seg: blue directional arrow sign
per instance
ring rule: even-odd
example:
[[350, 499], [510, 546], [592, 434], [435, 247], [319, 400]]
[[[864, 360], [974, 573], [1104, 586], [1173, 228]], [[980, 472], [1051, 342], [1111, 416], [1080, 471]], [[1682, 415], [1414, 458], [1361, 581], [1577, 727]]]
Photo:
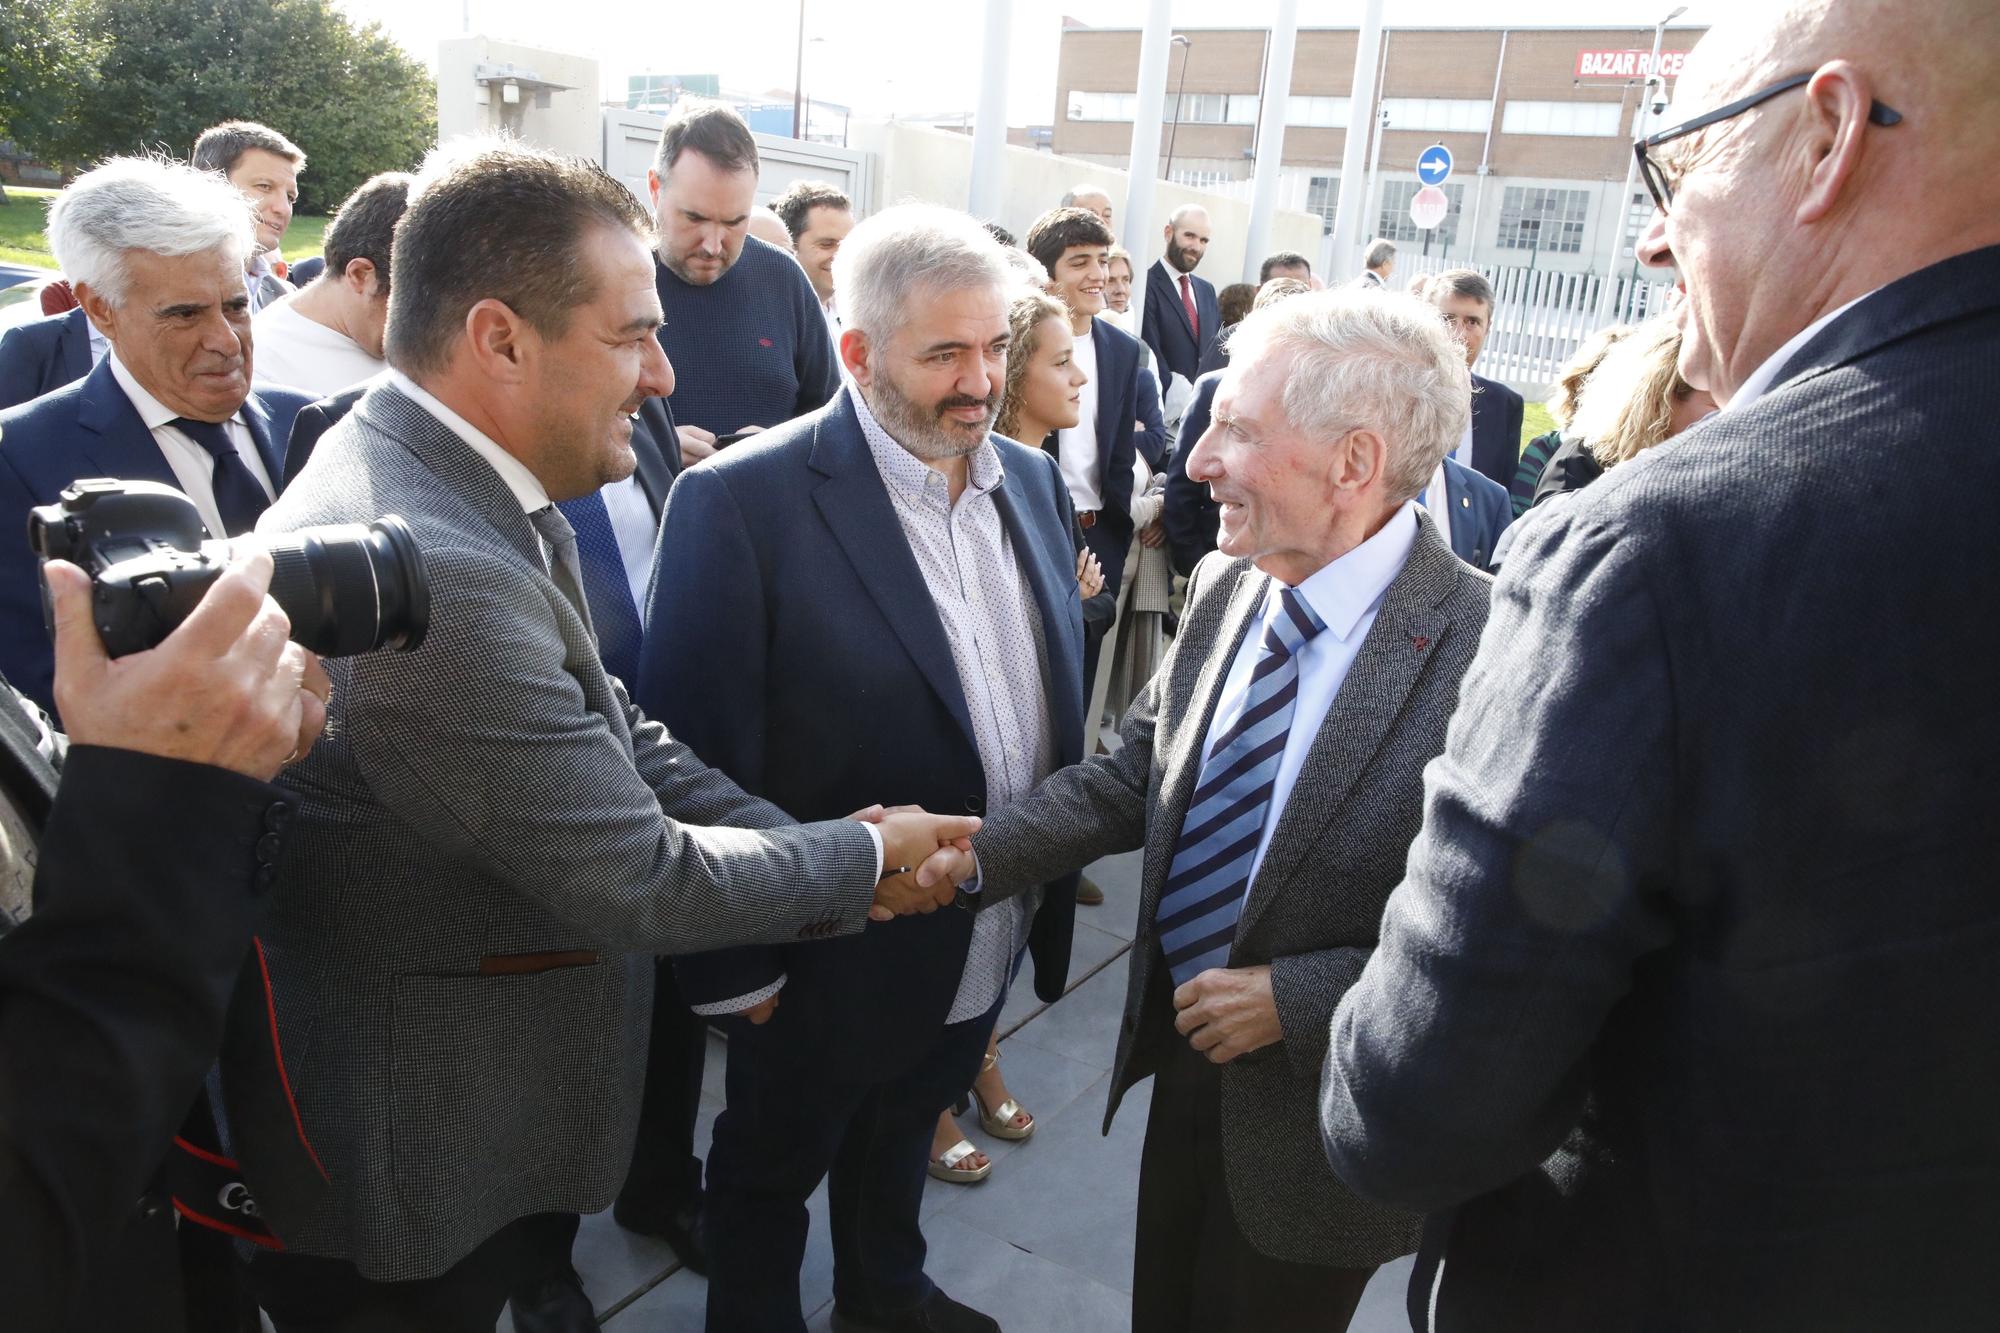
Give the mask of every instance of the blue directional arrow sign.
[[1452, 172], [1454, 160], [1449, 150], [1442, 143], [1426, 148], [1420, 156], [1416, 169], [1420, 183], [1429, 186], [1443, 185]]

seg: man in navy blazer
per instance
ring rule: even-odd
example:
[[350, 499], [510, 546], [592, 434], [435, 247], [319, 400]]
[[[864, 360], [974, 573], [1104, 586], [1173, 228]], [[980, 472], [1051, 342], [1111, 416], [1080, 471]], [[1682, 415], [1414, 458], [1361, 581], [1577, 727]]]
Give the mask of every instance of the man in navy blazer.
[[68, 311], [14, 326], [0, 333], [0, 410], [25, 403], [86, 376], [95, 361], [91, 328], [82, 305]]
[[1512, 520], [1512, 509], [1507, 490], [1448, 456], [1433, 475], [1433, 480], [1419, 499], [1444, 531], [1454, 555], [1483, 571], [1490, 566], [1499, 541]]
[[[794, 816], [846, 815], [869, 798], [977, 814], [1024, 792], [1041, 770], [1081, 757], [1083, 633], [1066, 489], [1053, 459], [988, 432], [1004, 385], [1009, 266], [997, 243], [963, 214], [907, 205], [857, 225], [835, 261], [846, 325], [840, 349], [851, 379], [827, 407], [736, 446], [680, 476], [670, 499], [656, 563], [651, 624], [634, 693], [709, 763]], [[975, 930], [972, 913], [951, 909], [876, 925], [849, 939], [681, 958], [682, 992], [700, 1014], [733, 1014], [726, 1109], [716, 1123], [707, 1180], [708, 1329], [736, 1333], [802, 1329], [797, 1277], [806, 1242], [806, 1199], [830, 1172], [837, 1328], [979, 1332], [998, 1325], [942, 1295], [925, 1275], [919, 1210], [936, 1118], [972, 1083], [1022, 948], [1034, 956], [1036, 994], [1052, 1001], [1064, 992], [1075, 907], [1073, 878], [1040, 888], [1040, 902], [1002, 930]]]
[[[1185, 205], [1174, 213], [1165, 230], [1165, 254], [1147, 270], [1147, 286], [1142, 323], [1142, 339], [1153, 351], [1163, 393], [1171, 394], [1170, 374], [1191, 384], [1196, 378], [1220, 331], [1221, 319], [1216, 291], [1211, 283], [1193, 275], [1209, 244], [1211, 225], [1207, 211], [1199, 205]], [[1195, 307], [1191, 318], [1188, 305]]]
[[1333, 1019], [1321, 1118], [1333, 1167], [1359, 1194], [1433, 1214], [1409, 1306], [1425, 1330], [1971, 1330], [1994, 1326], [2000, 1291], [1991, 1242], [2000, 1224], [2000, 1050], [1984, 1029], [2000, 1002], [2000, 904], [1995, 879], [2000, 575], [1991, 532], [1939, 505], [1937, 478], [1972, 496], [2000, 487], [2000, 443], [1989, 388], [2000, 353], [2000, 217], [1991, 191], [1956, 188], [1977, 153], [1960, 132], [2000, 111], [1987, 54], [2000, 46], [2000, 11], [1987, 0], [1916, 6], [1822, 5], [1752, 10], [1711, 27], [1688, 57], [1674, 97], [1683, 122], [1648, 139], [1645, 177], [1659, 207], [1636, 252], [1682, 274], [1680, 373], [1723, 405], [1717, 414], [1526, 521], [1492, 589], [1492, 612], [1442, 755], [1426, 771], [1424, 824], [1380, 921], [1379, 944]]
[[[1472, 417], [1453, 458], [1503, 487], [1509, 485], [1518, 466], [1521, 452], [1524, 400], [1505, 384], [1472, 374]], [[1474, 269], [1449, 270], [1432, 279], [1426, 290], [1427, 297], [1437, 306], [1448, 327], [1464, 348], [1468, 368], [1475, 365], [1493, 325], [1494, 293], [1488, 278]]]
[[[308, 399], [284, 389], [251, 390], [251, 332], [241, 268], [253, 234], [249, 207], [227, 183], [184, 166], [147, 159], [112, 159], [70, 185], [50, 210], [49, 240], [84, 309], [111, 345], [106, 358], [83, 380], [0, 414], [0, 525], [21, 532], [29, 507], [54, 503], [68, 484], [84, 476], [155, 481], [186, 492], [214, 536], [247, 533], [274, 494], [293, 417]], [[0, 543], [0, 672], [53, 713], [51, 643], [44, 627], [36, 559], [25, 541]], [[142, 248], [142, 237], [177, 230], [187, 251], [169, 256]]]
[[1185, 465], [1193, 447], [1210, 425], [1214, 397], [1224, 372], [1219, 370], [1207, 373], [1195, 381], [1193, 394], [1182, 418], [1168, 470], [1162, 510], [1162, 521], [1174, 567], [1183, 577], [1190, 576], [1202, 557], [1216, 549], [1220, 510], [1205, 484], [1188, 477]]

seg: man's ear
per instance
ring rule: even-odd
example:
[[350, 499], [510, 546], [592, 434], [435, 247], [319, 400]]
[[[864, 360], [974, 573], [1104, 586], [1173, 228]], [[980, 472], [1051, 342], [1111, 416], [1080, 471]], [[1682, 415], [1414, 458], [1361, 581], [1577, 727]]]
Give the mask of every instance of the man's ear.
[[358, 296], [367, 298], [375, 295], [375, 269], [372, 261], [365, 258], [351, 259], [340, 276], [342, 283]]
[[1806, 185], [1794, 217], [1803, 226], [1823, 220], [1835, 209], [1859, 165], [1867, 145], [1866, 129], [1874, 100], [1866, 73], [1847, 60], [1835, 60], [1820, 67], [1805, 87]]
[[73, 287], [73, 292], [89, 320], [108, 341], [116, 343], [116, 326], [117, 310], [101, 292], [86, 283], [75, 283]]
[[837, 349], [842, 363], [859, 386], [868, 387], [872, 384], [875, 352], [866, 334], [856, 328], [846, 328], [842, 333]]
[[1386, 441], [1375, 431], [1364, 428], [1349, 432], [1339, 443], [1334, 453], [1330, 481], [1335, 490], [1360, 491], [1384, 475], [1388, 461], [1388, 447]]
[[526, 379], [528, 357], [532, 350], [534, 335], [523, 320], [503, 302], [492, 297], [477, 302], [468, 312], [464, 324], [469, 354], [486, 377], [499, 383], [518, 384]]

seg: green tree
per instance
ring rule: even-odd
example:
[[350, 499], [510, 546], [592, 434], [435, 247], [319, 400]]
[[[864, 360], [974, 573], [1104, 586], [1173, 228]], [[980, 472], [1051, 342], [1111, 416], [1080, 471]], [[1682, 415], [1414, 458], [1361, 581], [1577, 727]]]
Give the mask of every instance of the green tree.
[[[0, 8], [0, 139], [27, 144], [46, 134], [65, 117], [79, 69], [86, 65], [91, 52], [68, 23], [68, 0], [7, 0]], [[0, 189], [0, 205], [8, 202], [4, 189]]]
[[107, 155], [154, 150], [185, 158], [201, 130], [224, 119], [250, 119], [270, 125], [298, 143], [309, 158], [300, 180], [301, 212], [328, 212], [367, 177], [381, 171], [413, 168], [435, 138], [434, 80], [375, 24], [357, 30], [328, 0], [29, 0], [29, 4], [61, 9], [71, 49], [91, 49], [88, 73], [71, 81], [63, 114], [16, 137], [26, 148], [60, 165], [79, 169]]

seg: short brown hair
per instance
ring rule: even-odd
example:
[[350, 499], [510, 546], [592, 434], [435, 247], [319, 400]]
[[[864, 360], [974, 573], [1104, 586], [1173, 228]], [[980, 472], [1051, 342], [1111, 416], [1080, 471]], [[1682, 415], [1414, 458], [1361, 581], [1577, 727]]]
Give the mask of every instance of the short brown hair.
[[806, 229], [813, 209], [823, 207], [852, 212], [850, 199], [832, 184], [821, 181], [798, 181], [770, 205], [772, 209], [784, 223], [795, 244]]
[[623, 228], [652, 245], [652, 221], [629, 190], [595, 164], [513, 142], [495, 142], [468, 151], [464, 145], [438, 150], [439, 160], [426, 166], [394, 237], [393, 286], [387, 322], [386, 355], [391, 365], [412, 374], [444, 367], [472, 306], [487, 298], [501, 301], [545, 337], [561, 336], [574, 309], [595, 299], [595, 280], [583, 246], [595, 227]]
[[1259, 286], [1272, 280], [1274, 270], [1281, 268], [1302, 267], [1310, 274], [1312, 265], [1307, 257], [1297, 252], [1281, 251], [1268, 256], [1262, 263], [1260, 269]]
[[1490, 281], [1477, 270], [1466, 268], [1446, 270], [1432, 277], [1426, 289], [1426, 295], [1433, 303], [1441, 303], [1447, 296], [1456, 295], [1477, 299], [1485, 305], [1490, 318], [1494, 308], [1494, 293]]
[[1097, 215], [1081, 208], [1070, 207], [1052, 210], [1042, 215], [1029, 229], [1025, 242], [1026, 251], [1054, 278], [1057, 264], [1069, 249], [1081, 246], [1102, 246], [1108, 248], [1116, 242], [1114, 236]]
[[366, 259], [373, 265], [379, 297], [389, 294], [392, 276], [393, 241], [396, 224], [406, 211], [410, 189], [416, 178], [409, 173], [387, 172], [370, 178], [343, 201], [324, 234], [325, 273], [337, 281], [345, 272], [347, 265], [355, 259]]
[[256, 122], [237, 120], [221, 123], [204, 130], [194, 143], [191, 155], [191, 165], [200, 170], [220, 172], [227, 176], [245, 153], [252, 150], [262, 150], [286, 159], [298, 170], [303, 171], [307, 156], [299, 147], [279, 132]]
[[1257, 285], [1245, 283], [1235, 283], [1224, 286], [1218, 294], [1218, 302], [1221, 324], [1225, 327], [1238, 323], [1251, 311], [1258, 291]]
[[685, 151], [694, 150], [723, 171], [759, 171], [760, 159], [753, 135], [740, 114], [724, 103], [697, 97], [683, 97], [669, 114], [663, 127], [653, 166], [656, 173], [663, 181]]

